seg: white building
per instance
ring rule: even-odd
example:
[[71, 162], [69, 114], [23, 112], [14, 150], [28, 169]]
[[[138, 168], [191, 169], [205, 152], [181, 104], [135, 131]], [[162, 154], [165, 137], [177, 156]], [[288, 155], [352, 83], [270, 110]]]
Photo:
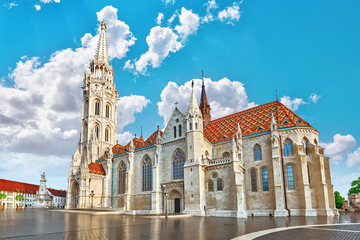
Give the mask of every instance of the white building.
[[125, 146], [116, 144], [117, 102], [118, 95], [113, 80], [113, 69], [109, 63], [106, 41], [106, 24], [102, 20], [98, 49], [94, 60], [90, 63], [89, 72], [85, 73], [83, 93], [82, 127], [79, 144], [72, 160], [68, 179], [67, 208], [90, 208], [91, 206], [105, 208], [115, 208], [126, 213], [161, 214], [165, 212], [165, 208], [172, 213], [188, 213], [194, 215], [245, 217], [253, 215], [262, 216], [281, 216], [298, 215], [313, 216], [322, 215], [329, 216], [338, 214], [335, 208], [334, 196], [330, 170], [329, 158], [324, 155], [324, 150], [319, 144], [319, 131], [306, 122], [277, 100], [217, 119], [211, 120], [211, 109], [207, 99], [204, 81], [203, 82], [201, 101], [199, 106], [193, 89], [187, 111], [183, 114], [176, 106], [163, 133], [158, 129], [148, 138], [135, 138]]
[[[25, 203], [27, 207], [28, 207], [32, 206], [35, 198], [36, 193], [38, 190], [39, 186], [37, 185], [30, 184], [19, 182], [2, 179], [0, 179], [0, 193], [2, 193], [6, 195], [6, 199], [0, 199], [0, 204], [5, 208], [15, 208], [19, 206], [25, 207]], [[22, 201], [16, 201], [16, 196], [17, 196], [20, 195], [24, 196], [24, 200]]]

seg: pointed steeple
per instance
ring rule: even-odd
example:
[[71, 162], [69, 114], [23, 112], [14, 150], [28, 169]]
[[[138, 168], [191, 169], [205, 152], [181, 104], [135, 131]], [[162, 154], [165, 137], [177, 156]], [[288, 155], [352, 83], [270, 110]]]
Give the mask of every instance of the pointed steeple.
[[210, 122], [211, 118], [211, 109], [209, 104], [208, 103], [205, 89], [204, 80], [204, 74], [202, 71], [202, 90], [201, 94], [200, 105], [199, 107], [201, 111], [204, 121], [204, 127]]
[[192, 81], [192, 91], [189, 105], [188, 110], [188, 114], [195, 115], [193, 114], [198, 113], [200, 116], [200, 111], [196, 98], [194, 88], [194, 81]]
[[107, 28], [106, 25], [105, 20], [102, 20], [101, 25], [101, 31], [98, 44], [97, 52], [95, 57], [95, 61], [96, 60], [100, 62], [108, 63], [108, 54], [107, 43], [106, 32]]

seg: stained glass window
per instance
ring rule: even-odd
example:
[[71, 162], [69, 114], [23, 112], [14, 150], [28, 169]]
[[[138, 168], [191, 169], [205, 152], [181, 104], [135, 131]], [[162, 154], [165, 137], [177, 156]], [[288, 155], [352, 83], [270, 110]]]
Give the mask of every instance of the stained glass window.
[[261, 147], [259, 145], [255, 145], [254, 150], [254, 161], [262, 160], [261, 151]]
[[152, 191], [152, 162], [149, 156], [147, 156], [143, 159], [142, 166], [142, 190], [145, 191]]
[[291, 140], [287, 139], [285, 142], [284, 147], [284, 156], [292, 156], [292, 145]]
[[262, 171], [263, 188], [263, 191], [269, 191], [268, 175], [268, 173], [267, 168], [263, 168]]
[[184, 177], [184, 171], [185, 157], [184, 152], [178, 149], [173, 156], [173, 179], [183, 179]]
[[289, 165], [285, 168], [287, 169], [287, 173], [288, 187], [289, 190], [293, 190], [294, 188], [294, 182], [293, 167], [292, 165]]
[[253, 169], [251, 171], [251, 186], [252, 192], [257, 192], [257, 182], [256, 171], [257, 170]]
[[221, 180], [217, 180], [217, 191], [222, 191], [223, 189], [223, 185]]
[[120, 194], [124, 194], [125, 193], [126, 175], [126, 166], [124, 162], [123, 161], [120, 163], [119, 174], [119, 192]]

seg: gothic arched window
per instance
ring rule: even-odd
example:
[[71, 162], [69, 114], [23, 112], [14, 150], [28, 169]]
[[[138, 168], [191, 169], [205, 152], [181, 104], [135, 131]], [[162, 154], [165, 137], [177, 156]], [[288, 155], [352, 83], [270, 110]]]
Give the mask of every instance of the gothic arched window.
[[292, 143], [290, 139], [287, 139], [284, 144], [284, 156], [290, 156], [294, 155], [292, 153]]
[[268, 173], [267, 168], [263, 168], [262, 171], [262, 175], [263, 187], [263, 191], [269, 191], [268, 175]]
[[286, 167], [287, 171], [287, 177], [288, 185], [288, 189], [291, 190], [295, 189], [294, 185], [294, 181], [293, 166], [291, 165], [289, 165]]
[[100, 113], [100, 102], [97, 100], [95, 100], [95, 115], [99, 115]]
[[189, 123], [189, 130], [192, 130], [192, 123]]
[[199, 128], [198, 127], [197, 121], [195, 124], [195, 129]]
[[251, 171], [251, 186], [252, 192], [257, 192], [257, 182], [256, 171], [257, 170], [253, 169]]
[[152, 191], [152, 162], [149, 156], [147, 154], [146, 156], [142, 162], [142, 191]]
[[185, 156], [184, 152], [179, 149], [177, 150], [176, 150], [174, 155], [173, 156], [173, 178], [174, 180], [179, 179], [183, 179], [184, 177], [184, 172]]
[[98, 124], [96, 124], [94, 128], [95, 137], [98, 139], [99, 139], [99, 136], [100, 128]]
[[106, 107], [106, 113], [105, 114], [106, 118], [110, 118], [110, 104], [107, 104]]
[[109, 142], [110, 136], [110, 131], [109, 127], [106, 127], [105, 132], [105, 141]]
[[181, 124], [178, 126], [179, 130], [178, 128], [179, 133], [179, 137], [183, 136], [182, 135], [182, 133]]
[[174, 138], [176, 138], [176, 133], [177, 129], [176, 131], [176, 126], [174, 126]]
[[119, 194], [123, 194], [125, 193], [126, 179], [126, 166], [124, 162], [123, 161], [120, 163], [119, 174]]
[[256, 144], [258, 145], [255, 145], [254, 150], [254, 161], [257, 161], [262, 160], [261, 149], [260, 145]]
[[210, 180], [208, 182], [208, 190], [209, 192], [213, 192], [214, 191], [213, 186], [213, 182], [214, 181]]

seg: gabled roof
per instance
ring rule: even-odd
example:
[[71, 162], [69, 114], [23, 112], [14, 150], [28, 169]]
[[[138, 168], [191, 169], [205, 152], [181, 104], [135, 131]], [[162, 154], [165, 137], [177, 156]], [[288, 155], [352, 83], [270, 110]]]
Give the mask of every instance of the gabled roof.
[[51, 188], [47, 188], [53, 196], [62, 197], [66, 197], [66, 191], [53, 189]]
[[36, 190], [37, 192], [39, 190], [39, 186], [37, 185], [19, 182], [2, 179], [0, 179], [0, 191], [8, 191], [15, 192], [32, 194], [36, 194]]
[[99, 163], [95, 163], [93, 162], [88, 165], [89, 171], [90, 173], [102, 175], [106, 175], [106, 174], [101, 164]]
[[[135, 137], [135, 138], [132, 139], [135, 149], [137, 149], [155, 144], [158, 135], [159, 133], [161, 137], [162, 136], [163, 132], [159, 130], [157, 130], [145, 140], [143, 140], [142, 135], [140, 139]], [[114, 156], [125, 152], [128, 152], [130, 147], [131, 141], [129, 143], [124, 146], [117, 144], [112, 148], [113, 154]]]
[[276, 122], [277, 122], [278, 128], [296, 127], [311, 127], [311, 125], [307, 123], [280, 102], [275, 101], [262, 105], [258, 106], [236, 113], [211, 121], [209, 123], [204, 129], [204, 133], [208, 140], [213, 143], [229, 140], [236, 134], [238, 124], [240, 125], [242, 136], [246, 136], [269, 131], [271, 128], [271, 119], [273, 114]]

